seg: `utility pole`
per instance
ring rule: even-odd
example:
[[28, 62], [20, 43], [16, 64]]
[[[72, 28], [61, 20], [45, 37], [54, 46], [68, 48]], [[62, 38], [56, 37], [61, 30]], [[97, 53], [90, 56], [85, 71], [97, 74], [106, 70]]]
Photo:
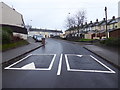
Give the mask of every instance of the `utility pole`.
[[107, 25], [107, 7], [105, 7], [105, 17], [106, 21], [105, 19], [106, 23], [106, 38], [108, 38], [108, 34]]
[[79, 25], [77, 25], [78, 37], [79, 39]]

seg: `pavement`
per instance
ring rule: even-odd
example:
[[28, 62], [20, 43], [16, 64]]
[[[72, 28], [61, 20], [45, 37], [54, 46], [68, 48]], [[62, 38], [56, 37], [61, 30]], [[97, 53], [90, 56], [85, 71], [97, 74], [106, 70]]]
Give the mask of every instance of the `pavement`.
[[118, 48], [106, 47], [107, 46], [93, 45], [85, 45], [84, 48], [90, 51], [100, 57], [107, 61], [113, 65], [118, 68], [120, 68], [119, 57], [120, 56], [118, 52], [119, 51]]
[[35, 42], [31, 37], [27, 37], [29, 38], [27, 39], [29, 43], [30, 44], [26, 45], [16, 48], [12, 49], [2, 52], [2, 63], [5, 63], [20, 56], [21, 56], [30, 52], [41, 47], [42, 45], [40, 42], [36, 43]]

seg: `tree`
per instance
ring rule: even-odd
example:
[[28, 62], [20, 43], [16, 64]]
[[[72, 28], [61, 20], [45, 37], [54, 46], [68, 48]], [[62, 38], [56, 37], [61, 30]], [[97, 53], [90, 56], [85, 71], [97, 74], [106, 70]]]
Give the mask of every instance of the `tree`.
[[86, 11], [84, 10], [82, 11], [78, 11], [75, 15], [75, 19], [76, 23], [75, 21], [77, 27], [78, 33], [78, 38], [79, 36], [79, 29], [81, 25], [82, 27], [83, 23], [85, 23], [87, 19], [86, 16]]
[[67, 17], [66, 22], [67, 29], [68, 27], [69, 29], [75, 26], [76, 22], [75, 24], [75, 20], [74, 17]]
[[67, 29], [68, 27], [69, 29], [75, 27], [77, 27], [78, 33], [78, 38], [79, 36], [79, 30], [81, 25], [82, 27], [83, 23], [85, 23], [87, 19], [86, 16], [86, 11], [84, 10], [80, 11], [79, 10], [76, 14], [71, 17], [67, 17], [66, 22]]

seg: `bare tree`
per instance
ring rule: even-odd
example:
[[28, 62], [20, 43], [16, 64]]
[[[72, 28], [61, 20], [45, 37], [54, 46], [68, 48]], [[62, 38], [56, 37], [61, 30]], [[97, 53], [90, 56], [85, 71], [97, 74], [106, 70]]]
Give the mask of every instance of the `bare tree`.
[[86, 16], [86, 11], [84, 10], [82, 11], [78, 11], [75, 15], [75, 22], [77, 26], [78, 34], [78, 38], [79, 36], [79, 30], [80, 26], [84, 25], [82, 24], [85, 23], [87, 19]]
[[74, 17], [67, 17], [66, 22], [66, 24], [67, 28], [71, 28], [75, 26], [76, 22], [75, 24], [75, 20]]
[[74, 15], [72, 16], [74, 17], [70, 17], [68, 16], [66, 20], [66, 27], [69, 29], [73, 27], [77, 27], [78, 35], [77, 33], [78, 38], [80, 34], [79, 33], [80, 26], [84, 25], [82, 24], [85, 23], [87, 19], [86, 18], [86, 11], [84, 10], [80, 11], [79, 11]]

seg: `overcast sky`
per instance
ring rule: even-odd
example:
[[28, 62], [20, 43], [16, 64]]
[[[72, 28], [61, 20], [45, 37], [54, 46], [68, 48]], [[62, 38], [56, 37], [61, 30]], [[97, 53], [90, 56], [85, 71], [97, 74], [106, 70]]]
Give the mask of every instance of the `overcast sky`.
[[112, 16], [114, 16], [118, 17], [118, 3], [120, 0], [0, 0], [1, 1], [5, 3], [11, 7], [14, 7], [16, 10], [17, 11], [22, 14], [24, 18], [25, 24], [31, 24], [33, 27], [40, 28], [46, 29], [44, 28], [51, 29], [56, 29], [61, 30], [62, 28], [63, 32], [66, 28], [64, 27], [65, 25], [65, 20], [68, 15], [69, 12], [71, 16], [75, 14], [77, 11], [82, 10], [86, 10], [87, 16], [87, 20], [89, 23], [92, 19], [93, 22], [97, 20], [96, 19], [102, 20], [105, 16], [104, 13], [104, 7], [107, 6], [108, 10], [108, 19], [112, 18]]

